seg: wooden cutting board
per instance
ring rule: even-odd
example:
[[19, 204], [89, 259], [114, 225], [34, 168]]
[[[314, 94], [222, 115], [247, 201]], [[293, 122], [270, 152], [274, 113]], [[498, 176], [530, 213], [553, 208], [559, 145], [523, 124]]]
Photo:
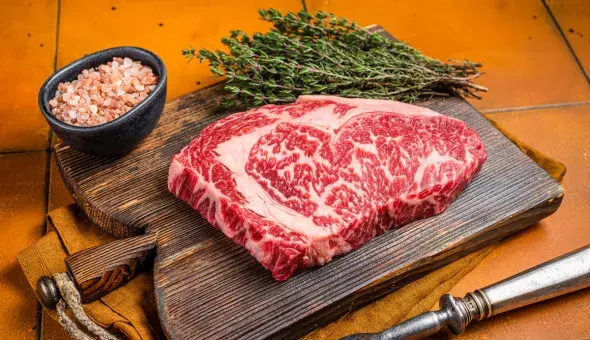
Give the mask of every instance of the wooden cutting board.
[[[221, 85], [214, 85], [168, 103], [157, 128], [136, 150], [120, 158], [103, 159], [86, 155], [60, 143], [55, 148], [56, 159], [62, 175], [75, 200], [95, 223], [114, 235], [122, 237], [146, 233], [155, 245], [157, 254], [154, 264], [154, 285], [160, 319], [168, 337], [174, 339], [212, 339], [297, 338], [355, 308], [374, 300], [431, 271], [550, 215], [559, 207], [563, 194], [561, 186], [524, 154], [470, 105], [460, 98], [431, 100], [417, 104], [464, 121], [478, 132], [484, 141], [489, 156], [480, 173], [447, 211], [440, 215], [413, 223], [378, 237], [362, 247], [321, 267], [302, 272], [284, 283], [278, 282], [242, 248], [234, 244], [187, 205], [167, 191], [167, 175], [171, 157], [198, 135], [205, 126], [227, 115], [214, 112], [221, 98]], [[122, 241], [112, 247], [112, 252], [123, 250], [132, 252], [142, 248], [133, 242]], [[110, 253], [107, 246], [98, 258], [107, 258]]]

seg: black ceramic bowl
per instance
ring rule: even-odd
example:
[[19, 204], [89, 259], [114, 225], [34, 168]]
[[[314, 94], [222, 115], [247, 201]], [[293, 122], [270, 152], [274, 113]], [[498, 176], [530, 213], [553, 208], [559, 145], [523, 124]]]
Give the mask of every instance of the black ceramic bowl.
[[[161, 59], [153, 53], [144, 49], [135, 47], [116, 47], [87, 55], [57, 71], [41, 87], [38, 98], [39, 105], [42, 113], [55, 134], [73, 148], [92, 155], [104, 157], [115, 156], [129, 152], [151, 133], [159, 120], [165, 104], [167, 88], [167, 71]], [[82, 70], [92, 68], [111, 61], [115, 57], [128, 57], [152, 68], [153, 72], [158, 76], [158, 83], [152, 92], [142, 101], [129, 111], [113, 121], [101, 125], [90, 127], [82, 127], [70, 125], [60, 121], [51, 115], [49, 101], [54, 98], [59, 83], [75, 80]]]

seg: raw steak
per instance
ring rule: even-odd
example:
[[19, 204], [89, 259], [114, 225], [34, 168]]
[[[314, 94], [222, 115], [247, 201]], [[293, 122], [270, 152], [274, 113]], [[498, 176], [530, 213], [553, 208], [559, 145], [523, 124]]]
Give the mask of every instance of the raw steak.
[[443, 212], [478, 172], [487, 156], [480, 137], [460, 120], [441, 115], [429, 109], [393, 101], [356, 99], [324, 96], [302, 96], [293, 104], [280, 106], [270, 105], [229, 116], [210, 125], [196, 139], [174, 156], [169, 170], [168, 187], [171, 192], [197, 210], [213, 225], [238, 244], [244, 246], [278, 281], [286, 280], [299, 270], [329, 262], [333, 257], [349, 252], [389, 229]]

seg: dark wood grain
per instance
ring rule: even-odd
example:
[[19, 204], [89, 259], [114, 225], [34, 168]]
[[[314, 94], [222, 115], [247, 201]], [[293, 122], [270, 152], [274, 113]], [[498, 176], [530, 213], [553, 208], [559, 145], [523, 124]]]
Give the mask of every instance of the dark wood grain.
[[173, 339], [202, 338], [256, 339], [261, 338], [295, 338], [337, 318], [351, 309], [374, 300], [427, 272], [525, 227], [552, 213], [559, 207], [563, 194], [562, 187], [524, 154], [470, 105], [459, 97], [426, 101], [417, 104], [464, 121], [478, 132], [484, 141], [489, 156], [480, 173], [444, 214], [415, 222], [377, 237], [359, 249], [335, 260], [325, 266], [306, 271], [281, 284], [277, 282], [242, 248], [235, 245], [220, 232], [209, 225], [200, 215], [167, 191], [167, 174], [171, 157], [200, 133], [205, 126], [227, 114], [214, 113], [221, 98], [220, 85], [216, 85], [169, 102], [158, 127], [138, 149], [123, 157], [112, 159], [100, 159], [80, 153], [65, 145], [55, 146], [56, 159], [65, 181], [76, 201], [95, 223], [117, 236], [127, 236], [145, 232], [156, 235], [157, 255], [154, 268], [155, 291], [161, 322], [168, 336]]
[[65, 261], [68, 271], [79, 291], [83, 302], [85, 303], [95, 300], [116, 289], [131, 280], [144, 269], [152, 264], [156, 246], [156, 233], [148, 233], [147, 234], [119, 240], [100, 246], [89, 248], [67, 257]]

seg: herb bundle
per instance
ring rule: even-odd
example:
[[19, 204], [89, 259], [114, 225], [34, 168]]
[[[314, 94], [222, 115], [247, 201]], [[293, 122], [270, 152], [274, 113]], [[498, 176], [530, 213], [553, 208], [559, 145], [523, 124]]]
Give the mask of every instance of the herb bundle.
[[305, 11], [283, 14], [276, 10], [258, 10], [262, 20], [270, 22], [274, 27], [267, 33], [256, 33], [251, 36], [239, 30], [231, 31], [231, 35], [221, 40], [230, 52], [201, 49], [198, 53], [192, 48], [183, 50], [183, 55], [191, 60], [196, 57], [201, 61], [207, 60], [214, 75], [227, 78], [225, 89], [233, 95], [223, 101], [224, 107], [246, 106], [253, 107], [268, 103], [277, 104], [292, 102], [301, 94], [328, 94], [346, 97], [388, 99], [412, 102], [424, 97], [445, 96], [456, 94], [466, 97], [481, 98], [476, 92], [488, 90], [472, 81], [482, 74], [477, 70], [482, 64], [465, 61], [448, 64], [428, 57], [403, 42], [392, 40], [346, 19], [322, 11], [312, 15]]

